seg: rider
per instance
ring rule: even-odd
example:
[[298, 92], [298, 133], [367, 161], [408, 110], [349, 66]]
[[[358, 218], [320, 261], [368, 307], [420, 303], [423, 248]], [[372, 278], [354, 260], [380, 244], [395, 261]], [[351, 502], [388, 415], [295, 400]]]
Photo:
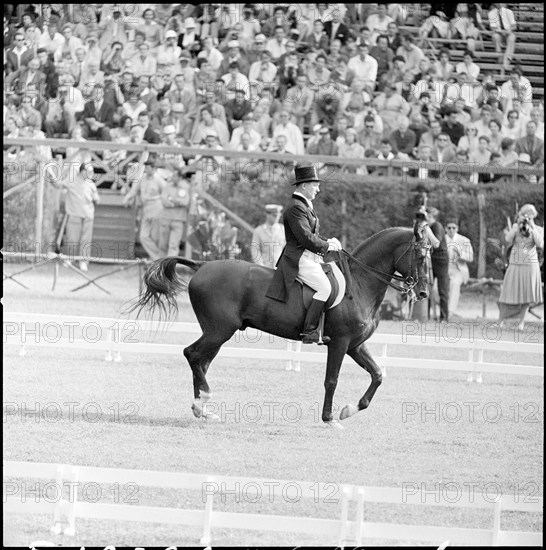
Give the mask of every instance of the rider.
[[[331, 291], [331, 285], [320, 264], [323, 263], [322, 256], [329, 251], [341, 251], [341, 243], [335, 238], [325, 239], [319, 235], [319, 221], [313, 209], [312, 201], [320, 189], [320, 181], [317, 166], [298, 165], [295, 169], [295, 190], [285, 210], [283, 221], [285, 230], [286, 244], [279, 259], [273, 279], [266, 296], [283, 302], [288, 301], [289, 291], [297, 277], [306, 284], [316, 291], [305, 318], [304, 331], [301, 335], [303, 343], [319, 343], [318, 325], [322, 311]], [[330, 339], [323, 336], [323, 342], [328, 343]]]

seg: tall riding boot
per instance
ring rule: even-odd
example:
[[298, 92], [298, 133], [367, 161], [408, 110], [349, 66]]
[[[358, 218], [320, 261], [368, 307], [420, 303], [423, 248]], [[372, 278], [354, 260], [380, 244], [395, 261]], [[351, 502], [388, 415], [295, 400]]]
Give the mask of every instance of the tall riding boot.
[[[301, 334], [303, 343], [306, 344], [319, 343], [319, 334], [318, 327], [320, 319], [325, 303], [324, 301], [313, 299], [309, 308], [306, 314], [303, 333]], [[323, 336], [323, 342], [327, 344], [330, 340], [329, 337]]]

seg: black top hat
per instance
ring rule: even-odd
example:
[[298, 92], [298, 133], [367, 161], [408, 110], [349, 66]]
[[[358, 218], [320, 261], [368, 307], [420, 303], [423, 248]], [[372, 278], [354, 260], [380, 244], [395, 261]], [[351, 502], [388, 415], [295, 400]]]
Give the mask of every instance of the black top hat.
[[313, 165], [306, 166], [299, 165], [295, 167], [295, 180], [291, 185], [298, 185], [303, 183], [314, 182], [320, 183], [321, 179], [319, 178], [318, 171], [317, 167]]

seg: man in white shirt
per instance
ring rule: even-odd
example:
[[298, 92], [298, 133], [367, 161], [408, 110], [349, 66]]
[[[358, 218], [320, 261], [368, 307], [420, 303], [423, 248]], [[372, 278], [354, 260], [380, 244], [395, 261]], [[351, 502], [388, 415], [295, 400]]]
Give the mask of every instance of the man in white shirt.
[[203, 48], [199, 54], [198, 53], [198, 58], [206, 58], [212, 70], [217, 71], [222, 63], [223, 59], [223, 55], [218, 49], [213, 46], [213, 40], [211, 36], [204, 38]]
[[62, 57], [62, 51], [65, 41], [63, 35], [57, 32], [57, 25], [48, 25], [44, 23], [43, 27], [44, 31], [39, 41], [39, 47], [45, 48], [48, 52], [48, 54], [53, 54], [55, 62], [58, 62]]
[[286, 51], [285, 47], [287, 40], [283, 26], [276, 26], [275, 29], [274, 37], [267, 41], [266, 49], [271, 52], [271, 54], [274, 60], [278, 60]]
[[238, 62], [235, 61], [229, 64], [229, 72], [221, 77], [222, 80], [225, 84], [225, 102], [235, 98], [236, 92], [238, 90], [242, 90], [245, 94], [245, 99], [250, 100], [250, 92], [249, 81], [247, 77], [239, 71], [240, 67]]
[[449, 260], [449, 300], [448, 307], [450, 315], [457, 314], [457, 310], [460, 297], [460, 289], [462, 284], [466, 284], [469, 279], [469, 271], [467, 263], [473, 261], [473, 250], [471, 242], [468, 238], [458, 234], [458, 225], [453, 219], [446, 224], [446, 237], [447, 249]]
[[405, 61], [404, 72], [410, 72], [414, 75], [417, 75], [420, 71], [419, 65], [421, 60], [426, 57], [425, 56], [424, 52], [417, 46], [413, 43], [413, 37], [409, 34], [402, 35], [402, 45], [396, 50], [396, 55], [403, 57]]
[[290, 151], [297, 155], [301, 155], [305, 154], [304, 143], [302, 133], [298, 126], [289, 120], [290, 115], [288, 111], [284, 110], [279, 113], [279, 122], [275, 127], [273, 133], [273, 138], [281, 134], [286, 136], [287, 140], [286, 148]]
[[261, 53], [260, 60], [253, 63], [252, 64], [249, 71], [248, 79], [251, 84], [258, 83], [260, 84], [259, 89], [263, 89], [264, 85], [272, 85], [277, 73], [277, 66], [271, 62], [271, 56], [270, 52], [266, 50]]
[[[505, 69], [508, 69], [513, 57], [514, 53], [516, 38], [515, 31], [517, 27], [517, 23], [515, 19], [514, 14], [510, 9], [506, 8], [504, 4], [494, 3], [488, 13], [490, 29], [494, 32], [493, 39], [497, 53], [502, 61]], [[506, 49], [504, 55], [502, 55], [502, 40], [506, 38]]]
[[521, 69], [518, 67], [514, 67], [509, 72], [509, 79], [501, 85], [501, 102], [503, 106], [503, 111], [506, 112], [514, 108], [513, 105], [513, 100], [518, 99], [521, 103], [523, 112], [528, 115], [532, 107], [533, 90], [530, 81], [522, 75]]
[[156, 74], [157, 64], [156, 58], [149, 53], [150, 49], [148, 43], [142, 43], [139, 47], [139, 54], [130, 60], [132, 73], [137, 77], [142, 75], [151, 76]]
[[380, 34], [386, 34], [388, 27], [388, 23], [394, 22], [392, 18], [387, 14], [387, 4], [378, 4], [377, 13], [369, 16], [366, 21], [366, 25], [372, 34], [370, 39], [371, 43], [375, 45]]
[[369, 46], [365, 43], [361, 43], [359, 46], [359, 55], [351, 58], [348, 64], [348, 69], [353, 71], [357, 79], [364, 81], [368, 90], [372, 92], [374, 91], [377, 76], [378, 64], [376, 59], [369, 55]]
[[254, 230], [250, 246], [250, 260], [254, 263], [274, 269], [286, 243], [285, 237], [284, 226], [279, 223], [280, 215], [282, 211], [282, 206], [274, 204], [269, 204], [265, 206], [266, 218], [265, 223], [259, 226]]
[[64, 42], [62, 46], [62, 56], [65, 56], [67, 52], [71, 61], [77, 61], [77, 57], [76, 52], [79, 48], [83, 48], [83, 43], [79, 37], [73, 36], [73, 31], [72, 24], [68, 23], [63, 27]]
[[250, 139], [250, 144], [251, 150], [258, 150], [262, 136], [253, 127], [253, 115], [249, 113], [243, 116], [243, 125], [233, 129], [232, 136], [230, 142], [230, 148], [235, 150], [240, 144], [244, 134], [248, 135]]

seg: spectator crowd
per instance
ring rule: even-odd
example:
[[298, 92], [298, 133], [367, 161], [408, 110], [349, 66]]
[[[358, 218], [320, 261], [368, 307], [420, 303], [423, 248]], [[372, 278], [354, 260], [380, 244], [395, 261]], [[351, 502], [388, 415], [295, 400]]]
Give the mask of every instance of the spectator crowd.
[[[533, 88], [519, 66], [513, 63], [516, 22], [513, 12], [501, 4], [432, 4], [428, 18], [408, 11], [408, 4], [319, 4], [271, 5], [240, 4], [180, 5], [34, 5], [5, 14], [4, 49], [4, 136], [71, 137], [79, 141], [91, 140], [195, 146], [219, 150], [258, 151], [363, 159], [368, 158], [542, 167], [544, 154], [543, 102], [533, 101]], [[491, 30], [505, 76], [498, 77], [482, 71], [474, 56], [481, 30]], [[451, 61], [449, 48], [440, 49], [429, 57], [422, 48], [429, 37], [466, 39], [469, 47], [460, 63]], [[221, 154], [194, 158], [181, 156], [179, 164], [206, 163], [243, 166], [241, 159], [226, 160]], [[372, 170], [356, 165], [345, 170], [364, 175]], [[123, 150], [107, 159], [113, 167], [124, 157]], [[399, 26], [415, 25], [417, 33], [399, 32]], [[426, 178], [426, 169], [414, 174]], [[468, 181], [479, 183], [475, 173]]]

